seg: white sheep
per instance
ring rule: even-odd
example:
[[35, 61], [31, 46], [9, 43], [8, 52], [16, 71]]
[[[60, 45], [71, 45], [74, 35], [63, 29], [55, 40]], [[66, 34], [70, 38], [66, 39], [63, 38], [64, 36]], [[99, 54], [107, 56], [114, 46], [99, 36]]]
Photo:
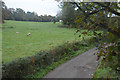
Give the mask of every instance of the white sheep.
[[16, 32], [16, 34], [19, 34], [19, 32]]
[[64, 20], [59, 20], [60, 23], [64, 22], [62, 21]]
[[27, 33], [26, 36], [30, 36], [31, 34], [32, 33]]

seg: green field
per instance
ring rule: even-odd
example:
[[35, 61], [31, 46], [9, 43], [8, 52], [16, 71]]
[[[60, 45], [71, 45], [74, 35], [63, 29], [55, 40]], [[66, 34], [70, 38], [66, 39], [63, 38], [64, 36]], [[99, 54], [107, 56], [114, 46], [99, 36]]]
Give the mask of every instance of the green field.
[[[67, 41], [71, 41], [80, 39], [79, 38], [78, 35], [74, 35], [74, 33], [76, 29], [72, 29], [62, 28], [57, 27], [57, 26], [62, 24], [58, 23], [54, 24], [51, 22], [31, 22], [15, 21], [4, 21], [7, 22], [3, 24], [2, 29], [2, 48], [3, 52], [2, 57], [3, 62], [5, 62], [5, 63], [10, 61], [16, 58], [20, 58], [22, 57], [34, 55], [36, 53], [41, 50], [48, 50], [55, 46], [59, 45]], [[31, 35], [30, 36], [26, 36], [27, 32], [28, 34], [30, 31]], [[16, 32], [19, 32], [17, 35]]]

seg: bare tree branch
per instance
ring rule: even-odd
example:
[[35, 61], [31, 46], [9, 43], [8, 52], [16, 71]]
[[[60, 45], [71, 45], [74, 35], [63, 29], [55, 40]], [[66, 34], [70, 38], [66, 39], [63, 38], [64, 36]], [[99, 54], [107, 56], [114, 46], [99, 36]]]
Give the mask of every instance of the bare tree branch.
[[89, 15], [77, 4], [79, 3], [74, 2], [74, 3], [84, 14], [85, 16]]
[[100, 10], [95, 10], [88, 14], [91, 15], [95, 14], [103, 10], [106, 10], [104, 9], [98, 9]]
[[120, 13], [116, 11], [115, 10], [110, 8], [109, 6], [105, 6], [104, 4], [99, 2], [94, 2], [97, 4], [103, 7], [110, 12], [115, 14], [116, 15], [120, 16]]
[[[109, 7], [110, 3], [107, 3], [107, 5], [102, 4], [102, 3], [97, 2], [95, 3], [102, 7], [104, 7], [104, 8], [97, 10], [95, 10], [90, 13], [84, 11], [78, 4], [79, 3], [75, 3], [74, 1], [74, 3], [79, 9], [80, 10], [82, 11], [85, 17], [86, 20], [88, 16], [91, 15], [98, 13], [100, 11], [105, 10], [109, 10], [109, 12], [114, 13], [116, 15], [120, 16], [120, 13], [116, 11], [113, 9], [112, 9]], [[105, 29], [108, 29], [108, 31], [118, 36], [119, 38], [120, 36], [119, 32], [116, 31], [110, 28], [104, 24], [97, 24], [95, 23], [95, 25], [99, 25], [101, 27]], [[92, 20], [88, 20], [93, 23], [94, 23]]]
[[79, 3], [74, 2], [74, 3], [85, 15], [85, 16], [89, 17], [87, 16], [92, 15], [98, 13], [100, 11], [104, 10], [106, 9], [101, 9], [92, 11], [91, 13], [86, 12], [77, 4]]

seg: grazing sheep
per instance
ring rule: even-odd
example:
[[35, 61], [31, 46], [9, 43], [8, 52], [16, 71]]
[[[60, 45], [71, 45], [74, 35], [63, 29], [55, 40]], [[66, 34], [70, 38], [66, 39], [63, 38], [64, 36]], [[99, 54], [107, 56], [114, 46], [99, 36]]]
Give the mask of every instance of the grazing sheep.
[[32, 33], [27, 33], [26, 36], [30, 36], [31, 34]]
[[64, 20], [59, 20], [59, 23], [62, 23], [63, 21]]
[[19, 34], [19, 32], [16, 32], [16, 34]]

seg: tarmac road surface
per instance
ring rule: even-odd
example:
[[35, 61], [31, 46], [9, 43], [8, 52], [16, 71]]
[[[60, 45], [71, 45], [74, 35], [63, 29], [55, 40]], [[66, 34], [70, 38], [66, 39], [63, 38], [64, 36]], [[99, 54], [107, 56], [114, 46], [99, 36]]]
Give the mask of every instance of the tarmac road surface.
[[97, 56], [93, 54], [96, 53], [97, 53], [97, 49], [95, 48], [93, 48], [81, 54], [76, 57], [74, 57], [74, 58], [70, 60], [65, 63], [61, 64], [61, 65], [50, 72], [45, 76], [42, 78], [92, 78], [92, 76], [97, 67], [97, 66], [99, 62], [98, 60], [97, 62]]

